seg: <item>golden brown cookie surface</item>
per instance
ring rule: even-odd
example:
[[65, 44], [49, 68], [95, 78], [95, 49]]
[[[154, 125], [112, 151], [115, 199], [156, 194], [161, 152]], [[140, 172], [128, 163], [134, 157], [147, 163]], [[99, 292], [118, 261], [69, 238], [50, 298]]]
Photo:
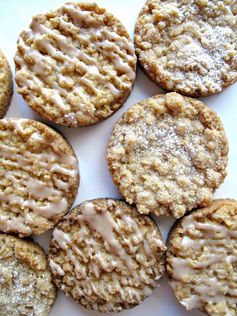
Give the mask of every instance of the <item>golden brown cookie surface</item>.
[[49, 313], [56, 298], [56, 290], [52, 280], [52, 275], [50, 270], [48, 267], [45, 253], [36, 243], [29, 241], [19, 239], [10, 235], [0, 234], [0, 289], [1, 293], [0, 298], [0, 313], [2, 316], [17, 315], [29, 315], [47, 316]]
[[88, 309], [97, 310], [101, 312], [116, 312], [134, 307], [142, 302], [152, 291], [157, 285], [164, 271], [164, 252], [166, 248], [163, 242], [159, 230], [150, 218], [140, 215], [135, 208], [121, 201], [109, 199], [98, 199], [85, 202], [74, 209], [57, 225], [53, 232], [53, 238], [50, 245], [49, 258], [49, 263], [55, 278], [56, 285], [75, 300]]
[[6, 58], [3, 54], [1, 50], [0, 51], [0, 118], [2, 118], [5, 114], [7, 110], [10, 103], [13, 90], [11, 71], [10, 67]]
[[233, 83], [237, 80], [237, 16], [236, 1], [232, 0], [215, 0], [211, 1], [203, 0], [148, 0], [141, 11], [136, 23], [135, 32], [135, 41], [136, 51], [140, 61], [145, 71], [149, 76], [153, 80], [161, 87], [169, 91], [175, 91], [185, 95], [194, 96], [205, 96], [214, 94], [220, 92], [225, 88]]
[[169, 93], [165, 95], [158, 95], [142, 101], [130, 108], [118, 121], [114, 126], [109, 142], [107, 152], [108, 165], [114, 182], [118, 187], [121, 193], [129, 204], [135, 203], [140, 213], [147, 214], [151, 212], [157, 215], [173, 215], [177, 218], [183, 216], [185, 212], [199, 206], [204, 206], [212, 201], [213, 193], [220, 185], [225, 177], [228, 151], [228, 142], [222, 124], [216, 113], [201, 102], [194, 99], [182, 96], [176, 93]]
[[58, 133], [44, 124], [30, 119], [2, 119], [0, 122], [0, 149], [1, 153], [0, 162], [0, 231], [15, 233], [21, 236], [28, 236], [32, 234], [40, 234], [53, 227], [68, 210], [71, 206], [76, 196], [79, 183], [79, 177], [77, 161], [74, 151], [67, 141]]
[[236, 262], [237, 258], [237, 201], [229, 199], [214, 200], [211, 205], [205, 208], [196, 210], [190, 214], [184, 216], [170, 232], [166, 262], [167, 271], [170, 277], [170, 284], [178, 300], [187, 310], [198, 309], [211, 316], [218, 316], [227, 315], [234, 316], [237, 312], [236, 306], [237, 302], [236, 294], [237, 290], [236, 276], [237, 272]]
[[16, 81], [19, 87], [18, 91], [32, 108], [42, 116], [57, 123], [73, 127], [92, 125], [106, 118], [115, 112], [126, 100], [131, 91], [135, 79], [136, 61], [135, 50], [126, 30], [119, 20], [95, 4], [79, 3], [67, 3], [59, 9], [45, 14], [35, 16], [30, 25], [30, 29], [21, 33], [18, 42], [18, 50], [15, 56], [16, 72]]

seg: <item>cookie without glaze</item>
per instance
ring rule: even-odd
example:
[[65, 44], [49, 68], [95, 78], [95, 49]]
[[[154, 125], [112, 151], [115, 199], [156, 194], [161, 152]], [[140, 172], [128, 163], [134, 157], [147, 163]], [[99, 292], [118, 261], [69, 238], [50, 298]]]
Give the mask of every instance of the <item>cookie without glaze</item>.
[[53, 238], [50, 245], [49, 258], [49, 264], [55, 278], [56, 285], [68, 295], [88, 309], [92, 309], [102, 312], [119, 312], [124, 309], [132, 308], [141, 303], [158, 285], [158, 280], [162, 277], [164, 270], [164, 253], [166, 248], [163, 242], [159, 230], [150, 218], [140, 215], [135, 208], [119, 200], [103, 199], [97, 199], [84, 202], [70, 212], [56, 227], [53, 232]]
[[4, 119], [0, 120], [0, 150], [1, 154], [0, 161], [0, 231], [19, 234], [21, 236], [28, 236], [32, 234], [40, 234], [53, 227], [64, 215], [70, 208], [73, 203], [76, 196], [79, 183], [79, 179], [77, 159], [73, 150], [69, 143], [59, 134], [44, 124], [30, 119], [17, 119]]
[[0, 315], [5, 316], [13, 315], [38, 316], [46, 316], [50, 313], [51, 308], [55, 301], [56, 297], [56, 290], [52, 280], [52, 275], [50, 270], [47, 265], [46, 255], [42, 249], [34, 242], [24, 240], [8, 235], [0, 234], [0, 288]]
[[179, 302], [188, 310], [197, 309], [211, 316], [221, 316], [226, 315], [233, 316], [237, 314], [237, 281], [236, 277], [237, 273], [237, 201], [229, 199], [214, 200], [210, 206], [205, 208], [196, 210], [190, 214], [182, 218], [170, 232], [166, 262], [166, 266], [170, 279], [170, 284]]
[[171, 214], [178, 218], [184, 215], [188, 211], [198, 206], [205, 206], [213, 200], [213, 193], [225, 179], [228, 150], [227, 139], [222, 124], [216, 113], [201, 102], [175, 93], [169, 93], [165, 95], [158, 95], [142, 101], [132, 107], [118, 120], [113, 129], [108, 146], [107, 153], [108, 166], [114, 182], [118, 187], [121, 193], [129, 204], [135, 203], [140, 213], [147, 214], [151, 212], [158, 216]]
[[237, 79], [237, 6], [235, 0], [148, 0], [139, 15], [135, 29], [135, 40], [136, 52], [141, 64], [148, 75], [153, 80], [162, 88], [169, 91], [175, 91], [185, 95], [194, 96], [206, 96], [221, 92], [225, 88], [234, 83]]
[[19, 88], [18, 91], [33, 110], [43, 117], [56, 123], [66, 125], [70, 127], [86, 126], [98, 123], [114, 113], [126, 100], [131, 91], [135, 79], [136, 59], [134, 47], [125, 28], [118, 19], [95, 4], [83, 3], [67, 3], [55, 11], [33, 17], [29, 30], [24, 31], [20, 34], [17, 45], [18, 49], [15, 56], [16, 72], [15, 78]]
[[5, 114], [7, 110], [11, 100], [13, 89], [11, 70], [8, 62], [6, 58], [3, 54], [1, 50], [0, 51], [0, 118], [2, 118]]

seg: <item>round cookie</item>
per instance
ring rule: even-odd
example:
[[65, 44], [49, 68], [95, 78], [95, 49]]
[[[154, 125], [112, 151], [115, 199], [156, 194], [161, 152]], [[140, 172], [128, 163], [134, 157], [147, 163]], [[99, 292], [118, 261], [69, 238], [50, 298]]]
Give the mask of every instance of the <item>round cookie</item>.
[[171, 214], [178, 218], [184, 215], [184, 213], [198, 206], [205, 206], [212, 201], [215, 189], [219, 187], [226, 175], [226, 169], [228, 150], [228, 142], [221, 122], [216, 113], [201, 102], [178, 94], [174, 92], [163, 95], [158, 95], [142, 101], [132, 107], [118, 120], [113, 129], [108, 146], [107, 153], [108, 166], [114, 182], [118, 187], [121, 193], [129, 204], [135, 203], [140, 213], [147, 214], [151, 212], [158, 216]]
[[44, 124], [30, 119], [17, 119], [4, 119], [0, 120], [0, 153], [1, 151], [0, 164], [0, 231], [19, 234], [21, 236], [28, 236], [32, 234], [40, 234], [53, 227], [64, 215], [69, 210], [73, 203], [76, 196], [79, 183], [79, 177], [77, 160], [74, 151], [68, 142], [58, 133]]
[[233, 316], [237, 314], [237, 281], [236, 277], [237, 273], [237, 201], [229, 199], [214, 200], [210, 206], [197, 210], [179, 220], [170, 233], [166, 261], [166, 266], [170, 279], [170, 284], [178, 300], [187, 310], [198, 309], [210, 316], [221, 316], [226, 315]]
[[153, 289], [158, 286], [158, 280], [162, 277], [164, 270], [164, 253], [166, 249], [159, 230], [150, 218], [140, 215], [135, 208], [122, 201], [107, 199], [98, 199], [82, 203], [63, 219], [54, 230], [49, 253], [49, 264], [52, 270], [57, 286], [86, 308], [104, 312], [118, 312], [124, 309], [132, 308], [141, 303], [147, 296], [151, 294]]
[[50, 313], [51, 308], [55, 301], [56, 297], [56, 289], [53, 283], [51, 271], [48, 267], [45, 253], [36, 243], [24, 240], [8, 235], [0, 234], [0, 273], [1, 277], [0, 288], [1, 293], [0, 300], [0, 315], [31, 315], [46, 316]]
[[2, 118], [5, 114], [7, 110], [11, 100], [13, 89], [13, 85], [12, 81], [11, 70], [8, 62], [6, 58], [3, 54], [1, 50], [0, 51], [0, 118]]
[[136, 50], [140, 63], [147, 74], [153, 80], [162, 88], [169, 91], [175, 91], [188, 96], [206, 96], [215, 94], [220, 92], [225, 88], [234, 83], [237, 79], [237, 12], [235, 0], [189, 0], [148, 0], [142, 9], [137, 20], [135, 28], [135, 38], [134, 36]]
[[19, 36], [15, 58], [16, 70], [15, 78], [19, 88], [18, 91], [33, 110], [43, 117], [53, 122], [71, 127], [88, 126], [99, 122], [111, 115], [125, 102], [132, 89], [135, 80], [136, 62], [136, 57], [133, 44], [125, 28], [118, 19], [95, 4], [83, 3], [67, 3], [55, 11], [33, 17], [29, 30], [23, 31]]

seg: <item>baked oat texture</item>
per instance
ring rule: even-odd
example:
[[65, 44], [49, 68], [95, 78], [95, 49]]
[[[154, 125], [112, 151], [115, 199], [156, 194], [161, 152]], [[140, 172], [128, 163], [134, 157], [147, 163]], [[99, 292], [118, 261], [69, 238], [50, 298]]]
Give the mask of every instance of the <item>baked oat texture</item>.
[[11, 100], [13, 89], [13, 85], [12, 80], [11, 71], [10, 67], [6, 58], [3, 54], [1, 50], [0, 51], [0, 118], [2, 118], [5, 114], [7, 110]]
[[29, 241], [19, 239], [10, 235], [0, 234], [0, 316], [7, 316], [11, 315], [18, 316], [44, 316], [48, 315], [56, 298], [56, 289], [53, 283], [51, 271], [48, 267], [45, 253], [36, 243]]
[[134, 307], [146, 298], [158, 284], [158, 280], [162, 277], [164, 270], [164, 253], [166, 249], [159, 230], [150, 218], [140, 215], [135, 208], [122, 201], [107, 199], [97, 199], [82, 203], [63, 219], [54, 230], [49, 253], [49, 262], [57, 286], [86, 308], [104, 312], [117, 312]]
[[142, 101], [132, 107], [118, 120], [113, 129], [108, 146], [107, 155], [108, 165], [114, 182], [118, 187], [121, 193], [129, 204], [135, 203], [140, 213], [146, 214], [151, 212], [158, 216], [171, 214], [178, 218], [184, 215], [184, 213], [198, 206], [204, 206], [212, 201], [214, 190], [219, 187], [226, 175], [226, 169], [228, 150], [228, 144], [222, 124], [216, 113], [201, 102], [191, 98], [184, 97], [174, 92], [163, 95], [158, 95]]
[[58, 133], [44, 124], [30, 119], [2, 119], [0, 122], [0, 190], [0, 231], [10, 233], [16, 233], [22, 236], [27, 236], [33, 234], [40, 234], [53, 227], [64, 215], [72, 205], [76, 196], [79, 183], [79, 178], [77, 160], [72, 148], [66, 140]]
[[237, 80], [237, 7], [236, 0], [148, 0], [142, 9], [136, 23], [135, 32], [135, 42], [136, 52], [141, 63], [145, 71], [149, 76], [153, 80], [162, 88], [169, 91], [175, 91], [185, 95], [194, 96], [206, 96], [221, 92], [223, 89], [232, 84]]
[[237, 281], [236, 277], [237, 273], [237, 201], [229, 199], [214, 200], [210, 206], [205, 208], [196, 210], [190, 214], [182, 218], [171, 231], [168, 243], [168, 248], [166, 260], [166, 265], [167, 271], [170, 277], [170, 283], [179, 302], [188, 310], [196, 308], [211, 316], [233, 316], [237, 314]]
[[19, 88], [18, 91], [33, 110], [45, 118], [57, 123], [73, 127], [92, 125], [106, 118], [115, 112], [126, 100], [131, 91], [135, 79], [136, 57], [133, 44], [126, 30], [119, 20], [102, 8], [98, 7], [95, 3], [67, 3], [57, 10], [33, 17], [29, 30], [21, 32], [17, 45], [18, 49], [15, 56], [16, 72], [15, 78]]

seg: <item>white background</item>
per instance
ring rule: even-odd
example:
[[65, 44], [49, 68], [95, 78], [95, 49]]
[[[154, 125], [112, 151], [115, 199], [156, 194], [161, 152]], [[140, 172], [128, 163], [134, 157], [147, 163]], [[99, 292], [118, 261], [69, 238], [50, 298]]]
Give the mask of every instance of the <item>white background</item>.
[[[107, 142], [113, 125], [125, 110], [134, 104], [143, 99], [162, 92], [159, 88], [146, 77], [138, 67], [136, 84], [126, 104], [115, 114], [103, 122], [91, 127], [71, 129], [55, 126], [68, 140], [72, 145], [77, 155], [80, 165], [81, 183], [75, 205], [84, 200], [99, 197], [120, 197], [109, 175], [105, 159]], [[32, 16], [39, 13], [44, 13], [49, 10], [58, 8], [65, 1], [57, 0], [0, 0], [0, 47], [4, 52], [8, 59], [14, 72], [13, 58], [16, 48], [18, 33], [29, 25]], [[220, 94], [212, 97], [203, 98], [204, 102], [216, 111], [223, 121], [229, 141], [230, 151], [229, 155], [228, 174], [223, 185], [216, 193], [215, 197], [225, 197], [237, 198], [237, 148], [236, 144], [237, 138], [237, 83]], [[120, 313], [121, 316], [183, 316], [187, 315], [194, 316], [201, 316], [202, 314], [196, 311], [188, 312], [178, 303], [168, 285], [166, 277], [161, 282], [160, 287], [138, 307], [132, 310]], [[136, 18], [145, 0], [97, 0], [97, 3], [106, 8], [122, 21], [132, 37]], [[94, 316], [102, 314], [87, 311], [59, 292], [58, 297], [50, 316]], [[21, 96], [17, 95], [15, 84], [14, 93], [11, 105], [7, 113], [7, 117], [30, 117], [43, 121], [27, 107]], [[170, 218], [161, 217], [156, 220], [165, 239], [174, 220]], [[47, 251], [50, 232], [42, 236], [36, 238]]]

